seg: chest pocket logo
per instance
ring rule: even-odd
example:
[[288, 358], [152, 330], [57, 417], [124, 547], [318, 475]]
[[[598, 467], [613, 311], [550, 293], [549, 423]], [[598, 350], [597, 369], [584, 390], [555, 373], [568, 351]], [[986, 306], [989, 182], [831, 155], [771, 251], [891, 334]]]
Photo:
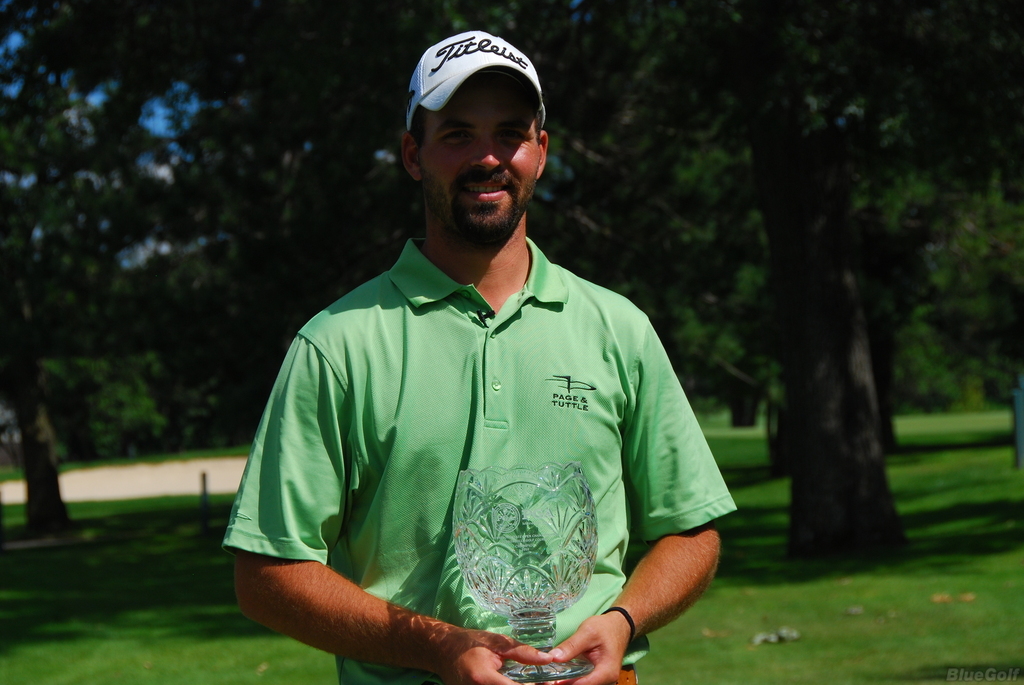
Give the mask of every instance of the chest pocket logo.
[[551, 406], [562, 409], [584, 411], [589, 411], [589, 401], [584, 392], [595, 391], [596, 387], [589, 383], [573, 379], [571, 375], [555, 375], [545, 381], [558, 383], [558, 390], [552, 393]]

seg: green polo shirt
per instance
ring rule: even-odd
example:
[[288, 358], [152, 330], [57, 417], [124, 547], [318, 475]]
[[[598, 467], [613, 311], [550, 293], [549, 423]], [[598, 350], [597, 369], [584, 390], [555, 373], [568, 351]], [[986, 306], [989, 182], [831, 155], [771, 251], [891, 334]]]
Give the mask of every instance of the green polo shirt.
[[[548, 261], [531, 241], [532, 264], [526, 285], [489, 320], [478, 315], [491, 309], [475, 287], [457, 284], [428, 261], [411, 240], [392, 269], [350, 292], [304, 325], [290, 348], [261, 421], [224, 540], [224, 546], [277, 557], [325, 562], [375, 596], [458, 625], [508, 633], [506, 619], [478, 608], [462, 582], [452, 543], [451, 516], [456, 475], [464, 468], [535, 466], [548, 462], [581, 461], [596, 502], [599, 545], [595, 574], [583, 598], [558, 616], [556, 641], [569, 637], [582, 620], [609, 607], [623, 587], [628, 544], [694, 528], [736, 508], [665, 353], [646, 316], [623, 297], [581, 279]], [[342, 683], [421, 683], [427, 674], [338, 658]], [[643, 654], [647, 642], [640, 638], [632, 648], [629, 661]]]

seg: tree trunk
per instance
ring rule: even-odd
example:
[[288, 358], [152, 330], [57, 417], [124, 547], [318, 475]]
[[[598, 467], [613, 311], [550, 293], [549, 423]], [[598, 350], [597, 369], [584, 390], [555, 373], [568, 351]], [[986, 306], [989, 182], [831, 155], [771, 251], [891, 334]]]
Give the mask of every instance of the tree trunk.
[[783, 436], [786, 430], [786, 412], [780, 405], [770, 400], [767, 406], [767, 432], [768, 452], [770, 468], [770, 478], [782, 478], [790, 475], [791, 471], [783, 445]]
[[876, 389], [876, 394], [878, 399], [881, 439], [883, 451], [887, 454], [894, 452], [897, 446], [893, 417], [892, 391], [895, 357], [895, 332], [890, 329], [883, 331], [872, 331], [870, 337], [870, 347], [873, 377]]
[[22, 436], [22, 449], [27, 490], [27, 527], [34, 533], [52, 533], [67, 529], [71, 525], [65, 505], [61, 497], [58, 478], [56, 446], [56, 436], [47, 411], [45, 387], [45, 372], [38, 360], [26, 365], [12, 389], [15, 410]]
[[751, 427], [755, 425], [760, 398], [756, 394], [737, 392], [730, 396], [728, 403], [729, 405], [732, 427]]
[[831, 127], [807, 132], [793, 113], [778, 105], [754, 120], [750, 130], [757, 189], [768, 235], [773, 283], [781, 326], [783, 379], [786, 392], [786, 430], [780, 434], [792, 477], [789, 546], [791, 556], [906, 542], [886, 479], [866, 324], [851, 263], [849, 215], [851, 172], [842, 132]]

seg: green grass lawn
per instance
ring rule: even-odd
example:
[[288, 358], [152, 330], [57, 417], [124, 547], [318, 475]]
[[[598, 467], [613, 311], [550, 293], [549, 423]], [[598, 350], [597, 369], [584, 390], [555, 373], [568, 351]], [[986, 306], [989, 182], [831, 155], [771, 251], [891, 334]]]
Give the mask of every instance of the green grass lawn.
[[[1024, 473], [1013, 470], [1006, 417], [989, 415], [910, 417], [897, 425], [904, 448], [890, 458], [889, 478], [911, 543], [904, 550], [793, 561], [785, 557], [787, 482], [768, 479], [764, 441], [758, 430], [708, 429], [709, 438], [741, 509], [719, 521], [725, 548], [718, 579], [703, 600], [677, 622], [653, 635], [653, 651], [639, 666], [643, 685], [686, 683], [752, 685], [781, 683], [944, 683], [948, 668], [1024, 668]], [[225, 524], [231, 498], [212, 498], [213, 534], [201, 536], [196, 497], [68, 505], [83, 542], [74, 545], [11, 550], [0, 556], [0, 682], [4, 685], [137, 683], [207, 685], [242, 683], [335, 683], [333, 659], [250, 623], [236, 612], [231, 584], [231, 558], [219, 549], [219, 532]], [[753, 635], [783, 626], [799, 630], [799, 641], [752, 645]], [[22, 536], [22, 506], [4, 507], [9, 539]]]
[[[709, 438], [741, 509], [719, 522], [725, 548], [718, 578], [706, 597], [681, 619], [653, 636], [655, 651], [644, 665], [645, 683], [707, 682], [715, 684], [945, 682], [948, 668], [978, 669], [1024, 667], [1024, 473], [1012, 469], [1008, 412], [963, 416], [906, 417], [896, 424], [902, 448], [889, 458], [889, 479], [911, 544], [902, 550], [793, 561], [785, 558], [788, 482], [766, 480], [764, 441], [754, 432], [730, 436], [727, 431], [709, 431]], [[795, 642], [752, 645], [751, 637], [783, 626], [795, 628], [802, 636]]]

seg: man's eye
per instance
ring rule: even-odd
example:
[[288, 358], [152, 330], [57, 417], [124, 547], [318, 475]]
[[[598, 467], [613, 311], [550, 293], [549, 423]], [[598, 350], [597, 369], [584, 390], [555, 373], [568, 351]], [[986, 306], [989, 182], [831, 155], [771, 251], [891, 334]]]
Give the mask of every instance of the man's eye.
[[464, 131], [451, 131], [443, 135], [443, 140], [457, 141], [469, 138], [468, 132]]

